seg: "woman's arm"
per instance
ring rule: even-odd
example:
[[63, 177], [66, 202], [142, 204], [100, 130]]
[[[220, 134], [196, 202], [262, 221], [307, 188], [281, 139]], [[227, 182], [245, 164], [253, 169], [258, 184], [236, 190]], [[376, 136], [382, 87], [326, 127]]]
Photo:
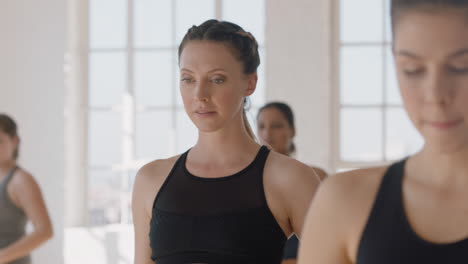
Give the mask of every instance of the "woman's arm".
[[135, 180], [132, 198], [132, 209], [134, 225], [135, 243], [135, 247], [134, 264], [154, 264], [151, 258], [152, 251], [151, 251], [149, 238], [150, 224], [152, 213], [152, 208], [154, 200], [161, 187], [166, 179], [179, 156], [177, 156], [163, 160], [156, 160], [142, 167], [138, 172]]
[[132, 197], [132, 207], [134, 231], [135, 247], [134, 264], [148, 264], [153, 263], [151, 259], [151, 251], [149, 237], [151, 215], [147, 208], [148, 192], [148, 167], [143, 167], [137, 174], [134, 185]]
[[318, 178], [312, 168], [296, 160], [274, 152], [271, 152], [266, 163], [264, 173], [265, 177], [264, 186], [269, 206], [275, 216], [276, 220], [280, 225], [287, 236], [294, 233], [300, 238], [302, 228], [310, 203], [314, 196], [320, 183]]
[[346, 215], [342, 214], [342, 209], [341, 205], [344, 197], [338, 194], [339, 190], [334, 186], [333, 179], [327, 179], [321, 187], [310, 208], [305, 222], [303, 235], [301, 241], [298, 257], [298, 264], [350, 264], [346, 254], [346, 248], [343, 229], [346, 227]]
[[313, 168], [299, 162], [294, 162], [289, 168], [288, 172], [283, 174], [285, 176], [289, 178], [287, 182], [282, 186], [283, 190], [284, 203], [292, 231], [300, 238], [302, 233], [303, 224], [304, 224], [308, 209], [312, 200], [317, 192], [320, 182]]
[[31, 222], [33, 226], [33, 231], [7, 247], [0, 249], [0, 263], [7, 263], [25, 256], [31, 253], [31, 252], [53, 236], [53, 231], [51, 221], [47, 211], [45, 203], [39, 186], [35, 180], [30, 174], [20, 170], [12, 179], [8, 186], [7, 191], [12, 201], [16, 206], [24, 211], [27, 217]]
[[376, 167], [378, 168], [361, 169], [338, 174], [330, 177], [324, 181], [312, 203], [308, 213], [300, 246], [298, 264], [350, 264], [355, 262], [360, 241], [361, 236], [367, 222], [375, 197], [386, 167]]

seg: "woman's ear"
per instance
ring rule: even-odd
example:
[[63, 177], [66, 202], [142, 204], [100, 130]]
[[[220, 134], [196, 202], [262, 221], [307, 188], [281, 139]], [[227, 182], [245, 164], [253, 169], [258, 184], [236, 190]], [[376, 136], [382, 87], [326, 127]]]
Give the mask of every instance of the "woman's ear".
[[245, 96], [249, 96], [253, 94], [256, 89], [257, 81], [258, 81], [258, 77], [257, 73], [253, 73], [248, 75], [248, 86], [246, 91]]

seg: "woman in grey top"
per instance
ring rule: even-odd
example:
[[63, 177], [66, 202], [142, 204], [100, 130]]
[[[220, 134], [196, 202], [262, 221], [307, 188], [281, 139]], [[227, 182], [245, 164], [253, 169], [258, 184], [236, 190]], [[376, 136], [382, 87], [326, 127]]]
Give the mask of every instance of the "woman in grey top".
[[[0, 114], [0, 264], [27, 264], [31, 263], [29, 254], [36, 248], [52, 237], [52, 226], [39, 186], [31, 174], [18, 167], [16, 160], [18, 156], [19, 139], [15, 122], [8, 116], [4, 114]], [[25, 226], [28, 220], [33, 224], [33, 231], [26, 235]]]

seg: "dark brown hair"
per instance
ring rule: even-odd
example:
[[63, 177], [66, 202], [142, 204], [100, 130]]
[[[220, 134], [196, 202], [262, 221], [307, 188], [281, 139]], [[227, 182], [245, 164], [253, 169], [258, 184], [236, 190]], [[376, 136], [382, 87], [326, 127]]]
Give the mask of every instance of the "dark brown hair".
[[[5, 133], [12, 138], [18, 137], [17, 128], [17, 126], [14, 120], [9, 116], [5, 114], [1, 113], [0, 114], [0, 130]], [[18, 145], [13, 154], [13, 158], [16, 160], [18, 158], [19, 154]]]
[[[281, 112], [287, 121], [290, 127], [294, 130], [295, 130], [295, 120], [293, 112], [290, 106], [287, 104], [283, 102], [270, 102], [261, 107], [258, 112], [257, 116], [257, 120], [263, 110], [272, 108], [276, 109]], [[291, 144], [289, 148], [289, 152], [293, 154], [296, 150], [296, 146], [292, 141]]]
[[243, 64], [243, 69], [245, 74], [251, 74], [256, 72], [258, 67], [260, 64], [260, 59], [258, 49], [258, 44], [257, 42], [251, 33], [247, 32], [239, 26], [230, 22], [211, 19], [204, 22], [198, 26], [192, 26], [187, 32], [179, 46], [178, 55], [180, 56], [187, 43], [194, 40], [204, 40], [223, 43], [228, 45], [234, 52], [235, 57]]

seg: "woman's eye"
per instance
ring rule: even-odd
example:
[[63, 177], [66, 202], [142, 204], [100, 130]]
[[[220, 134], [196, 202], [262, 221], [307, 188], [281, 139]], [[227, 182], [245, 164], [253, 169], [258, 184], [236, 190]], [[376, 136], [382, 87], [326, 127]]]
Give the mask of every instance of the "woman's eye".
[[460, 67], [450, 66], [449, 69], [450, 72], [458, 74], [467, 74], [468, 72], [468, 67]]
[[192, 79], [187, 77], [182, 77], [180, 81], [184, 83], [191, 83], [192, 81]]
[[407, 69], [403, 69], [403, 73], [408, 76], [413, 76], [418, 75], [423, 73], [423, 69], [421, 68], [409, 68]]
[[220, 84], [224, 83], [224, 79], [220, 78], [215, 78], [217, 79], [212, 79], [212, 82], [216, 84]]

